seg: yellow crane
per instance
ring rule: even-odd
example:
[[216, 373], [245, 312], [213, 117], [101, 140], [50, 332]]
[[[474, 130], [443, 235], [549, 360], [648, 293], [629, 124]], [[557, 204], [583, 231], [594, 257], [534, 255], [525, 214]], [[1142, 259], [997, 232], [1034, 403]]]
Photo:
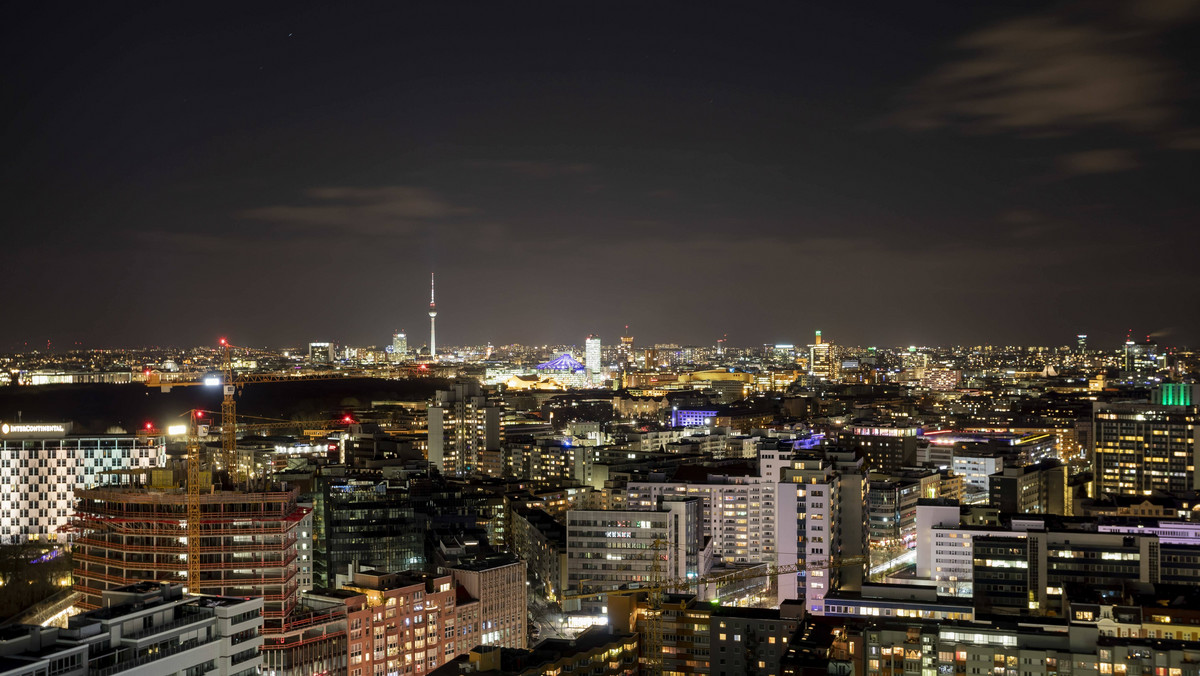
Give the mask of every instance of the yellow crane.
[[639, 630], [647, 672], [654, 676], [662, 674], [662, 611], [664, 593], [673, 590], [684, 590], [702, 585], [717, 585], [763, 578], [774, 579], [782, 575], [855, 566], [865, 566], [869, 564], [869, 555], [859, 555], [815, 560], [781, 566], [770, 566], [764, 571], [756, 567], [737, 572], [691, 578], [663, 579], [662, 574], [660, 550], [669, 543], [663, 540], [655, 540], [651, 545], [654, 555], [649, 585], [635, 588], [564, 594], [562, 600], [593, 598], [600, 596], [625, 596], [646, 593], [648, 600], [642, 622], [643, 628]]

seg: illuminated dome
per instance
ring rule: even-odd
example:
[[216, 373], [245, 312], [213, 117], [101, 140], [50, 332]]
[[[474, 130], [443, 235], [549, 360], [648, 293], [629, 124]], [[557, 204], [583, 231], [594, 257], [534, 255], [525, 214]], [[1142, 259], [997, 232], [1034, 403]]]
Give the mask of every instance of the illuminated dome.
[[579, 373], [585, 370], [584, 365], [575, 359], [569, 354], [564, 353], [563, 355], [553, 360], [536, 365], [536, 369], [540, 371], [550, 371], [564, 373]]

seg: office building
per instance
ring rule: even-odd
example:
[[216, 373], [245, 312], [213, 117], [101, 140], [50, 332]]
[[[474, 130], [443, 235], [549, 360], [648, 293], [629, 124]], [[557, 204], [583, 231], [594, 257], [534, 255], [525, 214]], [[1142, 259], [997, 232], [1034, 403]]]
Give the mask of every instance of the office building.
[[460, 381], [453, 384], [452, 389], [437, 391], [433, 402], [428, 409], [428, 461], [446, 475], [470, 476], [484, 474], [484, 464], [490, 451], [495, 456], [497, 468], [502, 468], [502, 424], [503, 405], [494, 402], [485, 394], [477, 381]]
[[[297, 504], [299, 489], [276, 488], [250, 493], [204, 486], [199, 499], [202, 517], [198, 593], [264, 599], [264, 669], [277, 671], [321, 663], [325, 659], [332, 636], [313, 639], [311, 613], [300, 604], [300, 560], [301, 533], [312, 528], [308, 509]], [[187, 474], [183, 467], [174, 467], [125, 478], [127, 482], [77, 491], [76, 512], [71, 527], [76, 534], [73, 550], [74, 589], [83, 596], [77, 606], [86, 610], [99, 608], [105, 590], [139, 582], [189, 584], [184, 557], [188, 555], [187, 492], [182, 487]]]
[[871, 471], [890, 473], [897, 472], [903, 467], [916, 465], [917, 437], [921, 429], [915, 427], [892, 426], [853, 425], [846, 428], [838, 437], [839, 446], [849, 449], [859, 449], [865, 454], [867, 467]]
[[590, 335], [585, 342], [585, 361], [589, 385], [592, 387], [599, 387], [603, 385], [602, 365], [602, 347], [601, 340], [598, 336]]
[[105, 434], [101, 435], [73, 434], [73, 423], [13, 423], [0, 423], [0, 544], [18, 544], [30, 541], [66, 542], [70, 539], [69, 524], [73, 515], [76, 487], [90, 488], [96, 486], [104, 472], [155, 467], [165, 459], [165, 437], [160, 435]]
[[814, 342], [808, 346], [809, 357], [808, 366], [808, 374], [814, 381], [821, 380], [834, 380], [837, 376], [837, 365], [835, 364], [836, 356], [833, 344], [823, 340], [821, 331], [817, 330], [815, 334]]
[[[664, 499], [653, 509], [597, 510], [572, 510], [567, 513], [567, 593], [573, 593], [586, 586], [586, 591], [612, 590], [624, 585], [647, 585], [654, 579], [690, 579], [703, 574], [701, 508], [698, 498]], [[578, 602], [566, 601], [567, 610], [576, 603], [586, 617], [602, 616], [602, 598], [588, 599]]]
[[[461, 559], [448, 566], [448, 570], [455, 584], [473, 599], [478, 600], [478, 645], [508, 648], [527, 648], [528, 595], [526, 562], [518, 559], [514, 555], [504, 553]], [[463, 620], [460, 624], [470, 624], [469, 620]]]
[[1072, 515], [1073, 501], [1069, 488], [1067, 467], [1057, 460], [1048, 459], [1039, 463], [1022, 467], [1008, 467], [989, 477], [990, 504], [1005, 513]]
[[[626, 486], [626, 506], [637, 509], [651, 509], [663, 498], [691, 497], [700, 499], [702, 535], [710, 540], [713, 558], [727, 565], [769, 564], [783, 566], [796, 564], [797, 522], [797, 492], [793, 483], [779, 483], [777, 470], [772, 478], [761, 476], [727, 476], [714, 472], [707, 473], [703, 481], [629, 481]], [[779, 580], [777, 591], [779, 599], [795, 598], [798, 590], [793, 576], [785, 576]]]
[[403, 332], [398, 332], [393, 335], [391, 347], [391, 359], [398, 362], [407, 361], [409, 357], [407, 335]]
[[315, 365], [319, 364], [324, 365], [332, 364], [336, 360], [335, 347], [331, 342], [310, 342], [308, 345], [308, 362]]
[[425, 564], [424, 531], [417, 522], [413, 505], [407, 487], [396, 481], [364, 473], [350, 476], [317, 476], [314, 494], [314, 518], [316, 533], [313, 549], [314, 583], [321, 587], [333, 587], [338, 575], [344, 575], [353, 562], [380, 570], [404, 570]]
[[[1123, 403], [1093, 402], [1094, 471], [1093, 496], [1109, 493], [1128, 495], [1149, 495], [1156, 491], [1178, 493], [1200, 489], [1200, 477], [1197, 473], [1197, 466], [1200, 462], [1200, 430], [1197, 404]], [[1171, 401], [1184, 400], [1183, 390], [1168, 389]]]

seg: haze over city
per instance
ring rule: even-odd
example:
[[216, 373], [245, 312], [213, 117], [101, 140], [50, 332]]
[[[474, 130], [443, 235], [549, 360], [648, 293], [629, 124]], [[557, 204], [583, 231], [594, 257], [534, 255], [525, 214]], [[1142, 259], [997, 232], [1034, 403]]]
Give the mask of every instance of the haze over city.
[[590, 333], [616, 337], [627, 323], [644, 340], [710, 344], [725, 333], [737, 345], [797, 340], [819, 327], [844, 344], [1059, 344], [1080, 331], [1114, 347], [1132, 334], [1194, 345], [1200, 325], [1191, 296], [1200, 279], [1188, 256], [1197, 249], [1196, 94], [1187, 74], [1196, 72], [1194, 2], [811, 5], [807, 4], [573, 3], [566, 5], [356, 3], [352, 6], [257, 3], [201, 12], [181, 4], [63, 6], [31, 2], [12, 9], [1, 29], [9, 104], [0, 113], [0, 192], [3, 196], [9, 290], [0, 346], [202, 344], [219, 335], [237, 335], [243, 344], [284, 345], [327, 337], [355, 345], [384, 342], [391, 331], [421, 326], [427, 275], [438, 272], [446, 344], [577, 342]]

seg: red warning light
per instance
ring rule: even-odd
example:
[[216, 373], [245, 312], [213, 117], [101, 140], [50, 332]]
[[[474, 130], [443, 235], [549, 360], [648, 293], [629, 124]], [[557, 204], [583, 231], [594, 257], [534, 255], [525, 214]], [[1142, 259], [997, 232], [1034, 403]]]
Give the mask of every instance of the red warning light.
[[149, 422], [145, 422], [145, 429], [147, 430], [151, 430], [155, 427], [153, 427], [153, 423]]
[[199, 418], [203, 417], [204, 414], [203, 411], [196, 411], [195, 413], [195, 417]]
[[343, 422], [348, 423], [352, 423], [353, 421], [352, 416], [346, 414], [343, 418]]
[[219, 339], [219, 343], [222, 345], [226, 345], [228, 343], [227, 342], [226, 338], [223, 338], [223, 337]]

